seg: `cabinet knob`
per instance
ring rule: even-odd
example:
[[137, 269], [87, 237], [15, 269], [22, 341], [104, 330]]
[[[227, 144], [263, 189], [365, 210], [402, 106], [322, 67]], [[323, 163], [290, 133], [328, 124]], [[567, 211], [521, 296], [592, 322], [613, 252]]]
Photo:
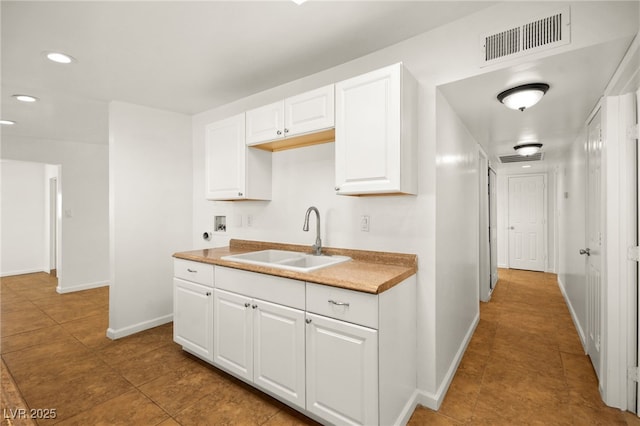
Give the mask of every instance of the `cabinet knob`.
[[243, 193], [242, 192], [238, 192], [238, 196], [243, 196]]
[[284, 131], [285, 134], [289, 132], [289, 129], [285, 128]]
[[281, 135], [282, 133], [282, 131], [278, 130], [277, 131], [277, 135]]
[[247, 302], [247, 303], [244, 304], [245, 308], [248, 308], [251, 304]]
[[340, 189], [339, 185], [338, 187], [337, 185], [334, 189], [336, 190], [334, 191], [339, 191]]
[[308, 318], [304, 321], [308, 324], [309, 324], [313, 321], [309, 318]]
[[211, 296], [212, 293], [210, 292], [206, 292], [206, 296]]
[[251, 308], [255, 309], [259, 306], [255, 304], [251, 306], [253, 307]]

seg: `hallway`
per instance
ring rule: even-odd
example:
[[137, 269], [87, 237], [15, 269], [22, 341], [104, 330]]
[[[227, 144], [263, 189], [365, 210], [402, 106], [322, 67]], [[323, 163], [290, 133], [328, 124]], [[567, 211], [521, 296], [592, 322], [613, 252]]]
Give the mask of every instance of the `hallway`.
[[[2, 278], [0, 286], [1, 296], [2, 409], [5, 415], [18, 408], [56, 409], [56, 419], [39, 420], [39, 424], [125, 424], [148, 425], [235, 424], [280, 425], [313, 424], [313, 422], [278, 402], [182, 351], [172, 340], [171, 323], [114, 342], [105, 337], [108, 320], [108, 288], [103, 288], [62, 295], [55, 293], [55, 280], [44, 273]], [[443, 425], [473, 424], [500, 425], [526, 424], [565, 425], [604, 424], [640, 424], [634, 415], [604, 406], [599, 397], [594, 373], [583, 351], [558, 287], [555, 275], [513, 270], [500, 270], [500, 280], [490, 303], [482, 303], [480, 322], [439, 413], [419, 406], [413, 414], [410, 425], [436, 424]], [[3, 418], [2, 424], [33, 424], [29, 422]], [[8, 377], [14, 378], [19, 392], [12, 393]]]
[[516, 424], [579, 425], [595, 424], [606, 425], [640, 425], [640, 420], [631, 413], [608, 407], [602, 402], [597, 387], [597, 380], [589, 359], [585, 354], [558, 285], [556, 274], [504, 269], [500, 269], [498, 283], [489, 302], [480, 304], [480, 321], [440, 410], [436, 413], [426, 409], [417, 409], [412, 419], [418, 424], [438, 424], [511, 425]]

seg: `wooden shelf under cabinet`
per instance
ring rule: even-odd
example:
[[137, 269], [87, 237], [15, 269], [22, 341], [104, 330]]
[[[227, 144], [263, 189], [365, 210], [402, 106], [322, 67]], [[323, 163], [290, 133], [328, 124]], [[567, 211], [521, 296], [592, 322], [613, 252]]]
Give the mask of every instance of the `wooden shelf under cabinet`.
[[323, 131], [305, 134], [293, 137], [288, 137], [283, 139], [252, 145], [250, 147], [272, 152], [280, 151], [327, 143], [334, 142], [335, 140], [335, 129], [331, 128]]

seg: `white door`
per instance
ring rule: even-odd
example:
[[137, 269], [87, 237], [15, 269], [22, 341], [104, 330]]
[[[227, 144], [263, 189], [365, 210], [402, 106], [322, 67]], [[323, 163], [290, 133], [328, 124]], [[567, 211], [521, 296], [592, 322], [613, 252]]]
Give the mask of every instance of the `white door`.
[[336, 134], [335, 151], [336, 187], [338, 194], [357, 194], [378, 193], [400, 190], [400, 160], [401, 126], [400, 113], [401, 91], [401, 67], [396, 65], [362, 75], [336, 84]]
[[198, 284], [174, 278], [174, 341], [193, 352], [209, 360], [213, 360], [213, 310], [212, 289]]
[[245, 117], [244, 113], [206, 126], [205, 154], [206, 160], [206, 199], [235, 199], [244, 198], [246, 179], [246, 160], [245, 131]]
[[329, 128], [334, 127], [335, 117], [334, 108], [335, 104], [334, 97], [334, 84], [327, 86], [285, 99], [285, 123], [284, 130], [285, 136], [293, 136]]
[[509, 221], [509, 268], [537, 271], [544, 271], [546, 254], [544, 232], [545, 226], [544, 175], [524, 175], [522, 176], [510, 176], [508, 181], [509, 193], [508, 211]]
[[252, 306], [256, 306], [253, 311], [254, 361], [254, 383], [301, 408], [305, 408], [305, 321], [304, 312], [299, 310], [255, 299]]
[[588, 125], [587, 157], [586, 214], [586, 247], [580, 252], [586, 256], [587, 316], [587, 352], [590, 357], [596, 373], [600, 377], [601, 320], [601, 272], [602, 266], [601, 243], [601, 156], [603, 141], [601, 137], [601, 115], [599, 111]]
[[253, 333], [251, 299], [231, 292], [214, 289], [214, 360], [215, 364], [235, 374], [248, 380], [253, 380]]
[[307, 410], [336, 425], [378, 425], [378, 338], [376, 330], [312, 314], [307, 313], [306, 343], [307, 363]]
[[272, 140], [279, 139], [284, 137], [284, 101], [280, 101], [257, 108], [246, 112], [246, 144], [251, 145], [262, 142]]

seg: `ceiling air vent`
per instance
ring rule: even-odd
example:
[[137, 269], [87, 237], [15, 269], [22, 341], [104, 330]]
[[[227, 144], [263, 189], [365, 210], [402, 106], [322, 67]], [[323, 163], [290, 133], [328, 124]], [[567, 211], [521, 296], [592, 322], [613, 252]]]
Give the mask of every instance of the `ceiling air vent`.
[[531, 21], [494, 33], [484, 34], [481, 38], [482, 59], [481, 66], [486, 66], [501, 61], [515, 58], [539, 51], [570, 43], [570, 8], [566, 7], [556, 13]]
[[541, 161], [543, 159], [543, 155], [542, 151], [532, 155], [527, 156], [519, 155], [520, 154], [499, 156], [500, 162], [503, 164], [521, 162]]

